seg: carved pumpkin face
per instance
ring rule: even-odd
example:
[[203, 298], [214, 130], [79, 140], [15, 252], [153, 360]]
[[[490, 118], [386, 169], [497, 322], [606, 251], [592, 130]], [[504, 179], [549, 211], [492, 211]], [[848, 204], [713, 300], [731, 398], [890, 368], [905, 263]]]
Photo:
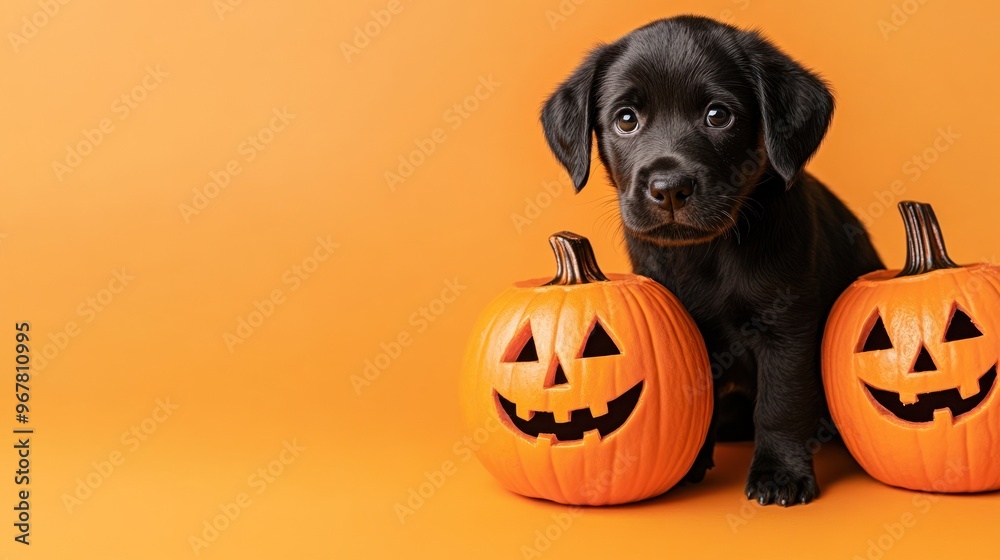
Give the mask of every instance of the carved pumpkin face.
[[997, 364], [1000, 359], [1000, 269], [984, 264], [960, 267], [948, 260], [932, 209], [915, 203], [901, 203], [907, 224], [910, 258], [904, 271], [879, 271], [863, 276], [840, 297], [828, 319], [823, 346], [823, 376], [831, 411], [849, 449], [865, 470], [882, 482], [913, 489], [949, 492], [967, 492], [1000, 489], [1000, 466], [994, 450], [1000, 447], [1000, 403], [996, 403]]
[[658, 495], [677, 483], [690, 467], [705, 438], [712, 409], [711, 379], [707, 352], [695, 324], [676, 298], [654, 281], [637, 275], [601, 275], [585, 238], [564, 233], [552, 237], [560, 263], [560, 275], [554, 282], [528, 281], [509, 289], [488, 307], [477, 324], [464, 362], [463, 403], [469, 433], [498, 424], [483, 441], [477, 441], [477, 455], [486, 467], [508, 490], [564, 503], [597, 505], [629, 502]]
[[[599, 316], [595, 315], [578, 351], [561, 358], [554, 336], [540, 336], [536, 344], [529, 318], [515, 336], [503, 358], [504, 363], [512, 363], [510, 374], [495, 380], [494, 391], [499, 416], [518, 433], [532, 440], [539, 437], [548, 438], [556, 445], [579, 441], [585, 436], [602, 439], [617, 431], [631, 416], [640, 400], [645, 376], [640, 372], [621, 372], [604, 376], [603, 383], [591, 383], [574, 392], [560, 360], [593, 360], [594, 366], [580, 364], [579, 377], [584, 377], [583, 368], [596, 368], [611, 372], [618, 368], [611, 362], [622, 353], [605, 328]], [[552, 325], [552, 333], [565, 331], [579, 334], [577, 329], [570, 329], [571, 320], [561, 317], [568, 326]], [[536, 390], [520, 391], [515, 381], [534, 381]], [[543, 343], [548, 352], [539, 357], [537, 347]], [[571, 409], [575, 402], [588, 404], [580, 408]], [[518, 398], [517, 402], [504, 397], [502, 392]], [[618, 395], [618, 386], [628, 387]]]

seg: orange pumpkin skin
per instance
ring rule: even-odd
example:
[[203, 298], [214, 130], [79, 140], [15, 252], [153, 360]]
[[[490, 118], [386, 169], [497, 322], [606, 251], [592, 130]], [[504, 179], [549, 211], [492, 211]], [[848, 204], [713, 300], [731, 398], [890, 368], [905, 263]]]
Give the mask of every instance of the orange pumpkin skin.
[[[959, 267], [947, 259], [932, 211], [915, 203], [901, 203], [901, 211], [921, 211], [938, 239], [940, 255], [949, 265], [899, 276], [899, 271], [877, 271], [863, 276], [840, 296], [827, 320], [822, 351], [822, 374], [831, 413], [851, 454], [871, 476], [887, 484], [917, 490], [944, 492], [974, 492], [1000, 489], [1000, 409], [995, 382], [987, 380], [1000, 358], [1000, 268], [983, 264]], [[937, 394], [951, 403], [971, 398], [953, 419], [953, 408], [926, 406], [923, 412], [934, 414], [930, 421], [912, 411], [886, 408], [874, 395], [898, 392], [899, 405], [914, 410], [928, 394]], [[957, 309], [966, 315], [980, 334], [952, 341], [950, 326]], [[889, 340], [879, 349], [864, 350], [880, 316]], [[925, 241], [927, 232], [913, 232], [908, 221], [911, 258], [914, 252], [939, 250], [912, 246]], [[885, 402], [896, 405], [891, 394]]]
[[[483, 465], [504, 487], [519, 494], [568, 504], [591, 505], [620, 504], [659, 495], [675, 485], [689, 470], [706, 437], [713, 406], [712, 382], [708, 354], [698, 328], [678, 300], [657, 282], [638, 275], [612, 275], [607, 280], [544, 286], [545, 280], [522, 282], [508, 289], [487, 307], [475, 326], [464, 361], [462, 402], [468, 434], [478, 434], [476, 453]], [[536, 414], [552, 412], [555, 420], [570, 411], [591, 408], [590, 416], [598, 417], [608, 403], [634, 389], [641, 383], [638, 401], [620, 426], [602, 437], [597, 429], [585, 433], [582, 438], [562, 441], [544, 432], [535, 437], [520, 430], [500, 403], [500, 397]], [[583, 357], [596, 323], [610, 336], [620, 354]], [[537, 361], [513, 361], [529, 337], [533, 340]], [[555, 383], [558, 369], [563, 383]]]

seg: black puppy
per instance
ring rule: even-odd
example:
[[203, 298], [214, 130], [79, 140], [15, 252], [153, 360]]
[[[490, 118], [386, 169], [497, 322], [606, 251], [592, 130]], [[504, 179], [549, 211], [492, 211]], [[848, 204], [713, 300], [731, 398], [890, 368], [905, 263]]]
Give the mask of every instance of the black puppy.
[[712, 431], [687, 479], [697, 483], [711, 466], [715, 439], [753, 438], [756, 446], [745, 491], [749, 499], [784, 505], [809, 502], [818, 495], [809, 440], [816, 437], [825, 408], [819, 369], [819, 346], [826, 317], [836, 297], [860, 275], [883, 266], [858, 220], [829, 190], [802, 169], [825, 136], [835, 102], [825, 83], [757, 34], [701, 17], [685, 16], [653, 22], [608, 45], [598, 46], [546, 102], [541, 114], [546, 140], [579, 189], [588, 182], [593, 134], [597, 134], [599, 155], [617, 192], [629, 257], [636, 272], [659, 281], [680, 298], [699, 325], [711, 356], [716, 405]]

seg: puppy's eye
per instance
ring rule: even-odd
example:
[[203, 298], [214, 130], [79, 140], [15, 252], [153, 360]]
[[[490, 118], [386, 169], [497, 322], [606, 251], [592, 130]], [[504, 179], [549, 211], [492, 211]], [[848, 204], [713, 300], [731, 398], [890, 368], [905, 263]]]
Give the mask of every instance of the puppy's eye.
[[639, 123], [636, 113], [631, 108], [625, 108], [618, 111], [615, 118], [615, 127], [618, 132], [622, 134], [630, 134], [634, 132], [638, 129]]
[[726, 127], [733, 121], [733, 117], [729, 110], [724, 107], [717, 105], [713, 105], [708, 108], [706, 115], [706, 125], [710, 127]]

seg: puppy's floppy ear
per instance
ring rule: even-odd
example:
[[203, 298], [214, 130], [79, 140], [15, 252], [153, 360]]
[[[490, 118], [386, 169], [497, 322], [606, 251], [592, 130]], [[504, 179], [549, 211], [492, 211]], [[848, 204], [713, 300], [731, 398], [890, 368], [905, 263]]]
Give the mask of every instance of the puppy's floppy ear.
[[745, 51], [749, 58], [752, 74], [760, 107], [766, 151], [772, 166], [785, 181], [786, 186], [790, 186], [817, 149], [828, 128], [834, 108], [834, 98], [824, 81], [788, 56], [755, 31], [745, 35]]
[[544, 104], [541, 114], [541, 121], [546, 139], [554, 155], [570, 174], [577, 192], [585, 186], [589, 178], [593, 130], [596, 111], [596, 83], [605, 63], [604, 59], [609, 47], [602, 44], [592, 51], [568, 79], [563, 82]]

